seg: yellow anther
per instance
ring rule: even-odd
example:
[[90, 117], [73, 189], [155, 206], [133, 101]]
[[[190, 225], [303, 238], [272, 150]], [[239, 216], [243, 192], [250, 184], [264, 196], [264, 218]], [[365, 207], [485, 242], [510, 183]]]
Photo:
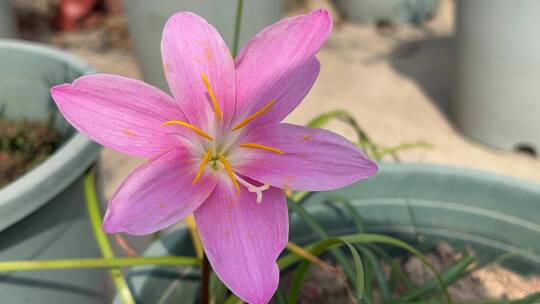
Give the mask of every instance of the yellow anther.
[[174, 125], [180, 125], [188, 128], [195, 132], [196, 134], [205, 138], [211, 141], [213, 141], [213, 137], [212, 137], [208, 134], [200, 129], [190, 124], [183, 121], [177, 120], [172, 120], [164, 123], [163, 126]]
[[195, 177], [192, 182], [192, 184], [195, 184], [200, 178], [201, 177], [205, 167], [208, 163], [213, 151], [212, 149], [209, 149], [203, 158], [199, 166], [198, 171]]
[[247, 124], [252, 120], [266, 112], [267, 110], [275, 104], [276, 100], [272, 100], [267, 104], [260, 110], [251, 115], [235, 126], [232, 130], [233, 131], [237, 130], [243, 127]]
[[275, 148], [255, 143], [247, 143], [243, 144], [238, 145], [243, 148], [259, 149], [264, 150], [271, 152], [273, 152], [279, 154], [284, 154], [284, 152], [282, 150]]
[[209, 95], [213, 104], [214, 109], [218, 120], [222, 120], [222, 115], [220, 110], [219, 105], [216, 98], [206, 74], [202, 73], [201, 76], [202, 79]]
[[236, 189], [236, 192], [239, 196], [240, 192], [240, 187], [236, 179], [232, 169], [231, 167], [223, 155], [220, 155], [219, 158], [223, 164], [228, 175], [234, 185]]

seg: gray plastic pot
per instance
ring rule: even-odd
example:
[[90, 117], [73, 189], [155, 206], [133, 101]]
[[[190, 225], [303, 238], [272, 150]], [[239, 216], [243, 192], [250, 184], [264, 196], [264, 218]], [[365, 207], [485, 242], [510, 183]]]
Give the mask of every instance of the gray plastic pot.
[[12, 0], [0, 0], [0, 38], [14, 38], [16, 35], [16, 26], [14, 14], [14, 11], [12, 7]]
[[[457, 250], [465, 247], [473, 249], [479, 261], [491, 260], [504, 253], [515, 252], [516, 256], [506, 261], [503, 265], [524, 274], [540, 273], [540, 186], [510, 178], [471, 170], [436, 166], [408, 164], [383, 164], [379, 173], [370, 179], [337, 191], [316, 193], [305, 201], [304, 206], [329, 233], [336, 235], [355, 233], [355, 226], [348, 212], [339, 203], [331, 204], [326, 201], [329, 197], [338, 196], [349, 199], [362, 218], [369, 232], [393, 235], [409, 242], [421, 241], [415, 245], [425, 250], [442, 240], [449, 241]], [[199, 269], [192, 267], [178, 269], [149, 266], [134, 268], [129, 275], [140, 303], [195, 303], [199, 293]], [[193, 255], [189, 233], [183, 227], [177, 231], [164, 236], [146, 251], [147, 256], [165, 255]], [[306, 244], [318, 240], [316, 236], [295, 213], [291, 218], [290, 238], [297, 243]]]
[[395, 22], [406, 22], [419, 23], [425, 20], [431, 19], [436, 15], [439, 3], [439, 0], [351, 0], [335, 0], [337, 6], [344, 15], [350, 20], [362, 22], [376, 22], [380, 21]]
[[[214, 0], [158, 0], [154, 1], [138, 0], [131, 0], [124, 3], [125, 8], [128, 19], [128, 25], [131, 37], [134, 42], [136, 55], [141, 67], [144, 80], [168, 92], [168, 86], [164, 76], [160, 51], [161, 38], [163, 27], [170, 16], [179, 11], [191, 11], [201, 16], [215, 26], [229, 46], [232, 46], [237, 0], [218, 1]], [[283, 12], [281, 1], [255, 0], [244, 1], [243, 17], [239, 42], [240, 46], [262, 29], [280, 19]]]
[[467, 135], [483, 143], [506, 150], [517, 149], [532, 149], [539, 153], [540, 145], [540, 87], [538, 83], [540, 76], [540, 2], [535, 0], [522, 0], [517, 6], [515, 1], [507, 0], [457, 0], [456, 34], [456, 53], [454, 98], [450, 104], [450, 115], [458, 128]]
[[[21, 260], [96, 257], [100, 256], [87, 215], [84, 200], [83, 173], [97, 160], [99, 147], [70, 127], [61, 117], [56, 115], [57, 126], [64, 138], [61, 147], [42, 163], [0, 190], [0, 260]], [[27, 118], [33, 120], [46, 119], [51, 111], [57, 111], [50, 98], [49, 89], [51, 85], [72, 80], [83, 74], [94, 72], [93, 68], [84, 62], [68, 54], [52, 48], [32, 43], [0, 39], [0, 107], [2, 115], [15, 120]], [[2, 303], [100, 303], [104, 301], [107, 273], [103, 270], [59, 270], [55, 271], [23, 272], [8, 274], [0, 274], [0, 296]]]

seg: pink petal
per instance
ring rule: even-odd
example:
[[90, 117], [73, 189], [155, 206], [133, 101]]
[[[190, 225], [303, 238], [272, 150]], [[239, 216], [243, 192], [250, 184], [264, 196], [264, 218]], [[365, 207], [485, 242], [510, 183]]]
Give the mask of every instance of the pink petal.
[[208, 130], [216, 119], [216, 113], [201, 76], [203, 73], [207, 76], [226, 122], [234, 115], [236, 93], [234, 63], [227, 46], [215, 28], [202, 18], [190, 12], [181, 12], [172, 16], [167, 22], [164, 28], [161, 46], [164, 70], [171, 91], [191, 123], [202, 129]]
[[241, 140], [241, 143], [255, 143], [283, 150], [284, 154], [280, 154], [258, 149], [237, 148], [231, 157], [230, 162], [237, 172], [264, 183], [280, 188], [305, 191], [318, 191], [335, 189], [343, 187], [375, 174], [377, 170], [377, 165], [366, 157], [355, 145], [343, 137], [327, 130], [310, 128], [283, 123], [255, 130]]
[[109, 233], [124, 232], [135, 235], [145, 235], [164, 229], [176, 223], [195, 211], [208, 197], [215, 187], [216, 182], [213, 175], [206, 172], [196, 184], [191, 183], [196, 174], [197, 164], [185, 150], [179, 149], [172, 149], [150, 160], [134, 171], [124, 182], [111, 199], [104, 221], [103, 228]]
[[100, 74], [82, 76], [70, 84], [64, 84], [56, 86], [51, 89], [52, 96], [62, 114], [75, 128], [95, 141], [120, 152], [139, 157], [149, 157], [178, 145], [178, 140], [174, 137], [168, 135], [166, 127], [161, 126], [166, 121], [176, 119], [185, 119], [181, 110], [169, 96], [160, 90], [141, 81], [114, 75]]
[[207, 256], [215, 272], [228, 288], [243, 300], [250, 303], [259, 304], [268, 302], [276, 290], [279, 282], [279, 269], [276, 263], [277, 258], [286, 245], [288, 238], [288, 220], [287, 207], [284, 195], [280, 189], [272, 188], [264, 192], [263, 203], [256, 203], [254, 194], [242, 188], [240, 196], [236, 195], [230, 184], [220, 182], [216, 187], [214, 192], [208, 199], [195, 213], [195, 218]]
[[235, 61], [236, 68], [237, 106], [237, 119], [240, 120], [264, 107], [271, 100], [276, 100], [275, 105], [257, 119], [257, 125], [279, 122], [299, 104], [312, 86], [318, 74], [320, 68], [315, 55], [327, 39], [332, 29], [332, 21], [328, 11], [322, 10], [313, 10], [310, 14], [286, 19], [279, 22], [267, 28], [251, 39], [241, 51]]

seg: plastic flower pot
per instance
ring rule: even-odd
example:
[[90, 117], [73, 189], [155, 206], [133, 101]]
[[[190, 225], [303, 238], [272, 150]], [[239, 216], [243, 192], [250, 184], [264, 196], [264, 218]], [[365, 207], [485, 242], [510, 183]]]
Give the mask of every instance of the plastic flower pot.
[[[58, 114], [55, 125], [64, 137], [60, 147], [42, 163], [0, 190], [0, 261], [96, 257], [100, 256], [86, 212], [83, 182], [83, 173], [97, 160], [99, 147], [70, 127]], [[50, 98], [49, 88], [53, 84], [70, 81], [83, 74], [93, 72], [93, 68], [81, 60], [58, 50], [32, 43], [0, 39], [0, 107], [2, 115], [14, 120], [25, 119], [35, 120], [48, 119], [50, 111], [57, 111]], [[101, 270], [55, 270], [11, 273], [0, 273], [0, 297], [2, 303], [102, 303], [108, 272]]]
[[521, 1], [519, 6], [508, 0], [481, 0], [475, 1], [459, 0], [457, 4], [456, 33], [456, 53], [454, 98], [450, 104], [450, 116], [461, 131], [467, 135], [483, 143], [502, 149], [520, 149], [538, 152], [540, 148], [540, 120], [537, 116], [540, 112], [540, 103], [538, 99], [540, 89], [536, 80], [540, 75], [540, 40], [537, 35], [540, 24], [540, 2], [532, 0]]
[[436, 14], [439, 3], [439, 0], [387, 0], [383, 1], [377, 0], [335, 0], [336, 4], [346, 17], [353, 21], [366, 22], [377, 22], [381, 21], [394, 22], [412, 22], [417, 23], [427, 19], [433, 18]]
[[14, 12], [12, 6], [12, 0], [0, 0], [0, 38], [12, 38], [16, 36], [16, 25], [14, 16]]
[[[346, 209], [339, 203], [328, 204], [327, 199], [336, 195], [348, 199], [361, 216], [368, 231], [396, 236], [427, 251], [439, 241], [447, 241], [458, 250], [465, 247], [473, 249], [479, 262], [490, 261], [506, 252], [516, 252], [515, 256], [505, 260], [503, 266], [524, 274], [540, 272], [540, 186], [510, 178], [472, 170], [415, 164], [383, 164], [379, 173], [370, 179], [336, 191], [316, 193], [305, 201], [304, 206], [331, 235], [356, 234], [355, 226]], [[196, 303], [199, 293], [199, 269], [187, 267], [179, 269], [147, 266], [135, 268], [129, 273], [135, 292], [141, 303], [177, 303], [180, 298], [182, 303]], [[150, 247], [146, 253], [150, 256], [163, 255], [194, 255], [188, 231], [182, 227], [173, 233], [164, 236]], [[306, 244], [316, 241], [319, 237], [293, 212], [290, 227], [290, 239], [296, 243]]]
[[[168, 92], [168, 86], [164, 77], [160, 52], [160, 44], [163, 27], [170, 16], [179, 11], [191, 11], [203, 17], [216, 27], [231, 49], [233, 40], [237, 1], [193, 0], [180, 0], [176, 1], [162, 0], [153, 1], [137, 0], [131, 0], [124, 3], [127, 16], [130, 35], [134, 43], [135, 53], [140, 64], [144, 80]], [[263, 28], [275, 22], [281, 18], [283, 10], [281, 1], [256, 0], [244, 1], [241, 30], [239, 42], [241, 47], [250, 37], [256, 34]]]

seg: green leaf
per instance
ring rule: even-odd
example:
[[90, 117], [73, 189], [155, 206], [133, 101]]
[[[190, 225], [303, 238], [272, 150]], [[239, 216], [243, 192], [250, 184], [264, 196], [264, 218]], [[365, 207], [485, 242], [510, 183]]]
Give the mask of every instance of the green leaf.
[[380, 266], [379, 262], [374, 254], [367, 247], [358, 245], [358, 248], [364, 257], [364, 260], [367, 260], [371, 266], [375, 278], [376, 278], [382, 298], [383, 298], [384, 302], [389, 302], [392, 298], [392, 294], [388, 285], [386, 278], [382, 269]]
[[0, 262], [0, 272], [16, 272], [59, 269], [77, 269], [100, 268], [114, 268], [138, 266], [149, 265], [176, 266], [199, 266], [200, 262], [195, 257], [173, 256], [161, 256], [157, 257], [123, 257], [101, 258], [64, 259], [9, 261], [4, 261]]
[[[474, 257], [466, 255], [446, 269], [440, 274], [440, 278], [447, 286], [456, 281], [467, 274], [466, 269], [474, 260]], [[436, 279], [431, 279], [414, 289], [409, 291], [405, 294], [398, 298], [397, 303], [409, 301], [416, 299], [425, 294], [433, 290], [438, 287], [438, 283]]]
[[402, 268], [399, 262], [395, 261], [392, 257], [377, 244], [366, 244], [366, 246], [372, 250], [376, 254], [380, 256], [383, 260], [385, 262], [391, 267], [391, 280], [390, 278], [391, 284], [391, 290], [394, 290], [397, 284], [397, 280], [400, 280], [407, 290], [415, 288], [413, 283]]
[[449, 303], [452, 303], [452, 299], [449, 293], [448, 293], [446, 285], [440, 276], [439, 272], [436, 269], [423, 254], [416, 249], [410, 245], [398, 239], [389, 236], [376, 234], [358, 234], [354, 235], [342, 236], [341, 239], [353, 243], [379, 243], [391, 245], [402, 248], [406, 250], [415, 256], [428, 268], [433, 272], [445, 296]]
[[[297, 213], [306, 223], [310, 228], [322, 238], [328, 237], [328, 234], [322, 226], [306, 211], [302, 205], [291, 201], [287, 199], [290, 209]], [[351, 281], [354, 281], [354, 271], [350, 266], [349, 261], [343, 253], [337, 249], [332, 249], [331, 253], [342, 268], [344, 272]]]
[[346, 115], [346, 112], [342, 110], [338, 110], [334, 111], [323, 113], [317, 116], [308, 123], [307, 126], [313, 128], [320, 128], [324, 126], [329, 123], [332, 119], [338, 118], [343, 115]]
[[274, 299], [277, 304], [288, 304], [287, 300], [284, 294], [283, 293], [282, 289], [280, 285], [278, 285], [278, 287], [274, 296]]
[[213, 271], [212, 270], [210, 277], [210, 296], [211, 294], [210, 303], [216, 304], [223, 303], [227, 297], [229, 293], [229, 292], [227, 288], [221, 281]]
[[365, 232], [364, 224], [362, 219], [358, 212], [357, 212], [356, 208], [353, 207], [349, 199], [343, 198], [345, 197], [336, 196], [334, 197], [330, 197], [325, 201], [328, 203], [332, 204], [337, 202], [343, 204], [345, 208], [348, 215], [350, 215], [354, 223], [358, 233], [362, 233]]
[[366, 292], [365, 292], [363, 301], [367, 304], [373, 304], [373, 283], [374, 279], [373, 276], [373, 272], [371, 264], [367, 263], [366, 262], [364, 269], [364, 278], [365, 284], [364, 282]]
[[[353, 278], [353, 282], [356, 288], [356, 296], [359, 301], [364, 297], [364, 272], [361, 259], [355, 247], [350, 243], [340, 238], [328, 238], [317, 243], [312, 250], [313, 255], [319, 256], [324, 251], [333, 247], [338, 244], [347, 246], [352, 256], [355, 268], [355, 274]], [[303, 279], [308, 270], [311, 263], [309, 260], [303, 260], [298, 267], [295, 272], [292, 279], [291, 286], [289, 291], [288, 300], [291, 303], [297, 303], [301, 285]]]
[[[115, 257], [111, 246], [106, 235], [102, 229], [101, 212], [100, 214], [99, 206], [95, 189], [95, 177], [94, 170], [90, 170], [86, 175], [84, 180], [86, 203], [88, 213], [93, 231], [101, 253], [104, 258], [113, 258]], [[136, 304], [128, 285], [124, 278], [120, 268], [110, 269], [110, 274], [114, 284], [124, 304]]]
[[[391, 245], [404, 249], [414, 255], [428, 268], [433, 272], [442, 291], [448, 303], [452, 303], [452, 299], [447, 290], [447, 286], [441, 278], [439, 273], [436, 269], [422, 253], [410, 245], [398, 239], [389, 236], [377, 234], [359, 234], [347, 235], [336, 238], [326, 238], [314, 244], [304, 247], [314, 253], [319, 252], [321, 247], [325, 249], [337, 246], [343, 245], [343, 242], [348, 242], [352, 244], [366, 244], [377, 243]], [[303, 259], [295, 254], [291, 256], [286, 256], [286, 263], [283, 262], [281, 258], [278, 262], [281, 268], [284, 264], [290, 265]]]
[[232, 294], [222, 303], [225, 304], [234, 304], [243, 303], [243, 301], [239, 299], [236, 295]]

